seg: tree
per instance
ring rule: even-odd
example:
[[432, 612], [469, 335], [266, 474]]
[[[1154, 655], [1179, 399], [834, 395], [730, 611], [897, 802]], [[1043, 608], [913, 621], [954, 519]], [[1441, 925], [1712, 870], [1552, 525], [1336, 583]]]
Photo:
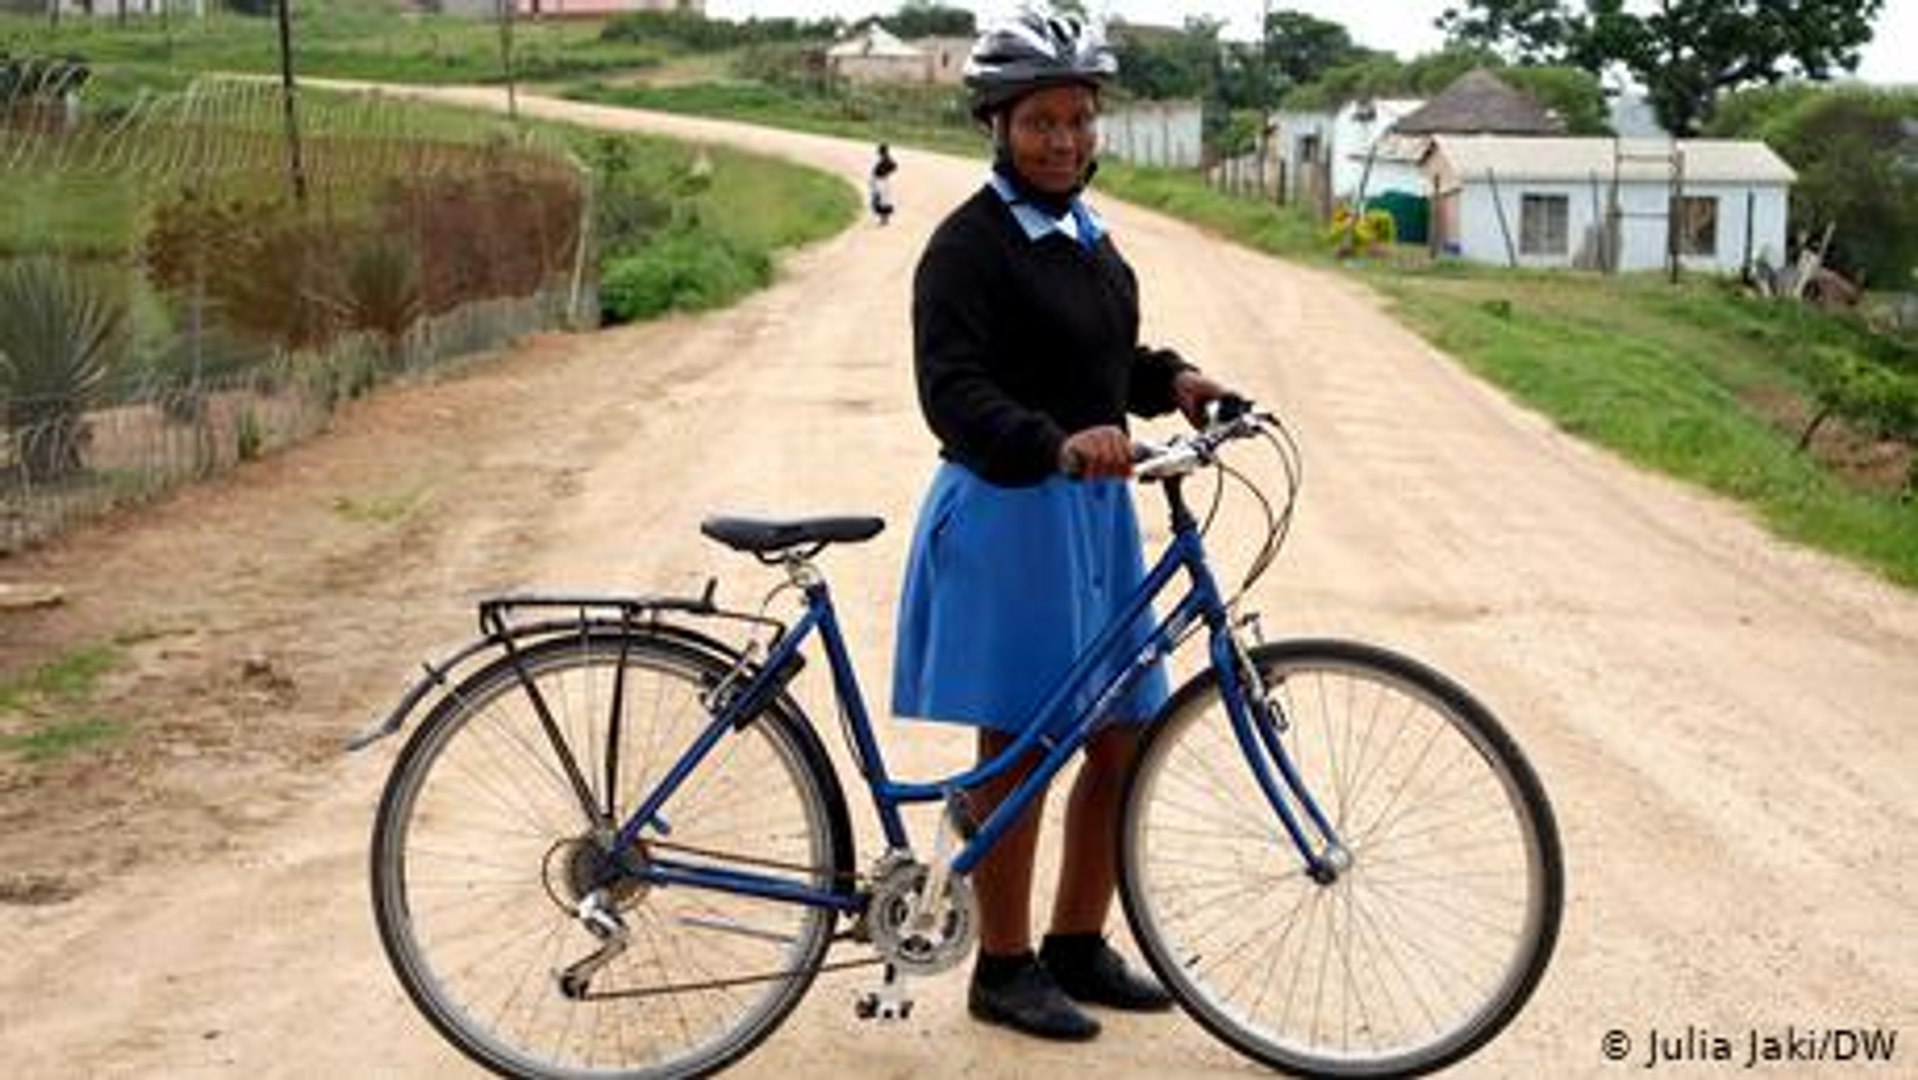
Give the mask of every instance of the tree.
[[1297, 11], [1283, 10], [1267, 14], [1263, 29], [1263, 50], [1266, 63], [1281, 73], [1291, 85], [1301, 85], [1315, 81], [1327, 70], [1357, 60], [1365, 51], [1355, 44], [1345, 27]]
[[1885, 0], [1666, 0], [1644, 15], [1627, 11], [1627, 0], [1585, 0], [1582, 11], [1574, 11], [1565, 0], [1466, 0], [1465, 9], [1448, 9], [1437, 23], [1456, 42], [1487, 46], [1526, 62], [1565, 62], [1600, 75], [1613, 66], [1621, 67], [1644, 85], [1662, 124], [1677, 135], [1693, 135], [1708, 119], [1720, 95], [1758, 83], [1774, 83], [1794, 73], [1813, 80], [1856, 69], [1860, 47], [1872, 39], [1872, 24]]
[[1565, 10], [1562, 0], [1467, 0], [1466, 9], [1447, 8], [1436, 22], [1452, 43], [1493, 49], [1522, 63], [1539, 63], [1563, 57], [1574, 35], [1572, 20]]
[[1580, 68], [1551, 66], [1516, 66], [1496, 68], [1496, 75], [1511, 86], [1528, 94], [1541, 105], [1556, 114], [1565, 125], [1568, 134], [1578, 136], [1611, 135], [1612, 131], [1605, 93], [1596, 76]]
[[976, 33], [975, 16], [971, 11], [942, 4], [934, 0], [906, 0], [895, 14], [884, 20], [889, 29], [902, 38], [943, 37], [969, 37]]
[[1412, 88], [1405, 65], [1391, 53], [1371, 52], [1357, 60], [1329, 69], [1313, 82], [1293, 89], [1284, 100], [1286, 108], [1304, 110], [1335, 110], [1346, 102], [1371, 98], [1411, 96]]
[[1897, 289], [1918, 265], [1918, 135], [1911, 134], [1906, 125], [1918, 125], [1918, 91], [1888, 92], [1856, 87], [1830, 88], [1788, 87], [1735, 95], [1709, 130], [1715, 135], [1763, 139], [1799, 173], [1791, 193], [1793, 227], [1817, 236], [1832, 225], [1835, 239], [1827, 260], [1865, 283]]
[[1209, 97], [1218, 79], [1221, 55], [1219, 36], [1223, 23], [1216, 18], [1189, 17], [1182, 31], [1171, 32], [1116, 24], [1112, 27], [1113, 43], [1120, 56], [1118, 81], [1121, 87], [1139, 97], [1158, 100]]

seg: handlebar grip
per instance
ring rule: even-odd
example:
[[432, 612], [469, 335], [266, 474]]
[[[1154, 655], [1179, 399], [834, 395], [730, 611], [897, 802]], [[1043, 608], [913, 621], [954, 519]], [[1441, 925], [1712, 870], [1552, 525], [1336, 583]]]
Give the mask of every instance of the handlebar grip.
[[[1085, 473], [1083, 460], [1078, 453], [1067, 447], [1061, 450], [1060, 473], [1070, 479], [1077, 480], [1084, 479]], [[1162, 448], [1139, 440], [1133, 440], [1131, 444], [1131, 460], [1135, 465], [1147, 461], [1162, 452]]]
[[1207, 409], [1209, 422], [1214, 424], [1235, 422], [1252, 411], [1254, 405], [1250, 400], [1235, 394], [1228, 393], [1210, 402]]

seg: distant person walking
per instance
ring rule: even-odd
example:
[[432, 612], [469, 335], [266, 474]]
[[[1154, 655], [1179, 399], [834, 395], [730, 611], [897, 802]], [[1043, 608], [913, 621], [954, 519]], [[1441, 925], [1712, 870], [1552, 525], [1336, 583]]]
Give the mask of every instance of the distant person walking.
[[888, 144], [882, 143], [877, 146], [877, 157], [872, 167], [869, 178], [869, 201], [872, 212], [880, 225], [887, 225], [895, 209], [891, 196], [890, 178], [898, 167], [896, 161], [891, 157]]

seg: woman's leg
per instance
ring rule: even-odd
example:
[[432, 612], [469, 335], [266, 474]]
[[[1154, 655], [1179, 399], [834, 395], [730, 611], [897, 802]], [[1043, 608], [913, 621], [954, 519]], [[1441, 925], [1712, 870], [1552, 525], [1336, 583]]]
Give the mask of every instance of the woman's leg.
[[[1044, 800], [1043, 793], [1005, 833], [976, 867], [971, 878], [979, 908], [981, 952], [1002, 957], [1031, 949], [1031, 897], [1034, 863]], [[1035, 762], [1030, 755], [1006, 773], [968, 793], [974, 819], [982, 823], [1034, 766]], [[979, 762], [987, 761], [1013, 742], [1015, 735], [981, 728], [978, 743]]]
[[[972, 878], [979, 911], [980, 952], [969, 991], [968, 1008], [973, 1017], [1049, 1039], [1082, 1040], [1094, 1037], [1101, 1031], [1098, 1022], [1081, 1011], [1034, 955], [1031, 945], [1031, 892], [1035, 856], [1044, 795], [1036, 797], [975, 868]], [[970, 792], [974, 817], [983, 821], [1033, 768], [1036, 756], [1029, 756], [1004, 775]], [[981, 730], [978, 746], [982, 762], [1008, 747], [1014, 736]]]
[[1117, 833], [1123, 784], [1138, 747], [1138, 733], [1131, 727], [1115, 727], [1098, 734], [1088, 745], [1069, 799], [1065, 824], [1061, 869], [1052, 915], [1052, 934], [1097, 934], [1103, 932], [1115, 892], [1117, 876]]
[[1132, 728], [1107, 729], [1089, 743], [1068, 804], [1062, 862], [1051, 927], [1038, 956], [1060, 986], [1072, 999], [1133, 1011], [1162, 1011], [1172, 1006], [1171, 998], [1154, 979], [1130, 969], [1124, 959], [1105, 942], [1104, 931], [1117, 883], [1117, 836], [1123, 786], [1140, 741]]

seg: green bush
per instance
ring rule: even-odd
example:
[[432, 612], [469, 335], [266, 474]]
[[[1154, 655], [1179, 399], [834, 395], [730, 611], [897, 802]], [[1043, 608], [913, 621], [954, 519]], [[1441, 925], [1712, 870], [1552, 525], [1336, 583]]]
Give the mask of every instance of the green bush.
[[1810, 374], [1817, 410], [1800, 438], [1800, 450], [1808, 446], [1818, 427], [1834, 414], [1877, 437], [1918, 444], [1918, 380], [1840, 348], [1820, 346], [1814, 348], [1815, 361]]
[[1828, 226], [1836, 226], [1827, 261], [1873, 288], [1898, 288], [1918, 267], [1918, 140], [1911, 125], [1918, 122], [1918, 91], [1849, 85], [1814, 88], [1794, 85], [1736, 94], [1721, 106], [1707, 131], [1713, 136], [1763, 139], [1799, 173], [1791, 192], [1792, 227], [1816, 238]]
[[600, 291], [603, 312], [609, 323], [648, 319], [672, 310], [697, 311], [718, 307], [770, 281], [773, 267], [769, 253], [708, 233], [689, 231], [668, 234], [635, 254], [612, 262], [602, 276]]
[[1397, 240], [1397, 222], [1387, 210], [1369, 209], [1356, 214], [1350, 206], [1342, 205], [1335, 212], [1333, 220], [1324, 233], [1324, 241], [1341, 256], [1373, 254], [1388, 250]]
[[397, 367], [403, 354], [405, 336], [425, 312], [418, 258], [403, 240], [383, 235], [363, 238], [348, 255], [342, 278], [350, 327], [376, 335], [384, 343], [388, 365]]
[[769, 42], [833, 41], [845, 25], [838, 18], [829, 18], [805, 21], [787, 17], [747, 20], [743, 22], [707, 18], [697, 13], [678, 11], [640, 11], [622, 15], [606, 23], [600, 31], [601, 41], [629, 43], [670, 42], [695, 52], [710, 52]]

